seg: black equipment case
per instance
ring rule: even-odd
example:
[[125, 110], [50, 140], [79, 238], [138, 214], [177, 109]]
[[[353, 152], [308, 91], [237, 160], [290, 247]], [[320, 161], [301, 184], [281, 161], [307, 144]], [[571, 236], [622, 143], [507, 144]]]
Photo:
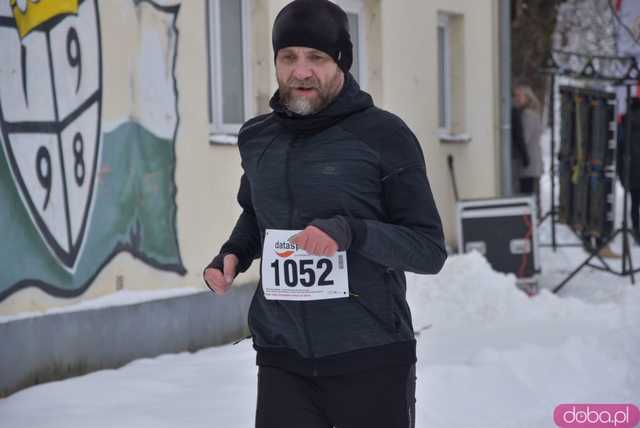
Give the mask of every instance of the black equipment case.
[[537, 290], [537, 275], [540, 271], [537, 229], [537, 218], [535, 197], [514, 197], [509, 198], [486, 199], [463, 201], [457, 202], [458, 236], [458, 242], [459, 252], [466, 253], [475, 250], [484, 255], [494, 270], [505, 273], [511, 273], [516, 275], [518, 286], [528, 292], [533, 293]]

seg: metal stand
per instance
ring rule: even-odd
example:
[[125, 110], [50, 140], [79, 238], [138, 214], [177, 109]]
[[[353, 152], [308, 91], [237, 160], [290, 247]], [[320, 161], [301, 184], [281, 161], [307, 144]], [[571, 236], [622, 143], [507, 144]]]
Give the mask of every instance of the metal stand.
[[[605, 81], [617, 86], [626, 86], [627, 121], [625, 127], [623, 160], [625, 169], [624, 176], [623, 222], [621, 227], [617, 229], [596, 248], [589, 251], [589, 256], [559, 284], [553, 290], [554, 294], [558, 292], [581, 270], [587, 266], [619, 276], [630, 276], [631, 284], [635, 284], [635, 278], [634, 274], [640, 272], [640, 268], [634, 270], [631, 255], [629, 234], [633, 233], [628, 226], [628, 206], [631, 152], [630, 153], [631, 137], [631, 85], [640, 83], [640, 71], [634, 57], [622, 57], [588, 56], [577, 53], [556, 50], [551, 53], [543, 68], [543, 72], [550, 74], [551, 78], [550, 107], [551, 145], [551, 209], [542, 218], [540, 225], [548, 217], [551, 221], [551, 244], [542, 244], [541, 246], [551, 247], [555, 253], [558, 247], [573, 246], [582, 246], [582, 244], [563, 243], [559, 244], [556, 240], [557, 206], [555, 202], [555, 181], [556, 175], [555, 152], [555, 112], [554, 108], [555, 94], [555, 76], [562, 75], [585, 80]], [[619, 271], [612, 268], [599, 254], [600, 250], [613, 241], [620, 234], [622, 234], [622, 265]], [[579, 70], [559, 66], [553, 55], [565, 58], [567, 64], [574, 60], [585, 65]], [[602, 265], [595, 265], [590, 262], [597, 257]], [[611, 66], [606, 69], [606, 65]]]
[[540, 219], [539, 226], [543, 224], [548, 218], [551, 222], [551, 243], [541, 243], [539, 247], [551, 247], [555, 253], [558, 247], [581, 247], [582, 243], [558, 243], [556, 236], [557, 213], [556, 194], [556, 152], [555, 129], [555, 112], [554, 108], [555, 104], [555, 73], [550, 73], [549, 123], [551, 130], [551, 158], [550, 173], [551, 181], [550, 208]]

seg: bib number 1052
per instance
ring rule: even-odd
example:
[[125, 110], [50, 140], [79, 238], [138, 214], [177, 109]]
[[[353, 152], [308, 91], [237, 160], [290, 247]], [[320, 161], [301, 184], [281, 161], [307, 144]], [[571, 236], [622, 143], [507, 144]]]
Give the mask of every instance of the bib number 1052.
[[333, 262], [329, 259], [323, 258], [316, 261], [308, 259], [297, 260], [289, 259], [283, 261], [279, 260], [274, 260], [270, 265], [273, 270], [274, 276], [274, 286], [282, 286], [281, 278], [285, 285], [291, 287], [295, 287], [299, 284], [305, 287], [334, 285], [334, 281], [328, 278], [333, 269]]
[[348, 267], [346, 251], [338, 251], [334, 256], [317, 256], [308, 253], [289, 241], [291, 237], [301, 230], [266, 229], [262, 255], [261, 272], [261, 282], [265, 300], [307, 301], [342, 298], [349, 298]]

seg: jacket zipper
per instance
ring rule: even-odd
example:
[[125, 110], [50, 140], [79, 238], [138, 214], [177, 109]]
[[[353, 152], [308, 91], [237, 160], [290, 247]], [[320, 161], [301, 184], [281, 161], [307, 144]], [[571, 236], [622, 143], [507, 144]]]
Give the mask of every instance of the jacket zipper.
[[381, 178], [380, 182], [384, 182], [386, 181], [390, 178], [396, 175], [398, 175], [408, 170], [419, 168], [417, 169], [423, 169], [423, 167], [419, 162], [415, 162], [408, 165], [401, 167], [395, 169], [385, 176]]
[[[299, 137], [294, 136], [292, 140], [290, 141], [285, 160], [285, 165], [286, 177], [285, 177], [289, 203], [289, 213], [288, 224], [290, 229], [293, 229], [293, 216], [295, 204], [294, 195], [290, 180], [291, 172], [291, 168], [290, 155], [294, 145]], [[303, 329], [307, 343], [308, 352], [311, 358], [315, 358], [315, 354], [313, 348], [310, 335], [307, 326], [307, 316], [305, 302], [300, 302], [301, 308]], [[313, 375], [317, 377], [317, 370], [314, 363]]]

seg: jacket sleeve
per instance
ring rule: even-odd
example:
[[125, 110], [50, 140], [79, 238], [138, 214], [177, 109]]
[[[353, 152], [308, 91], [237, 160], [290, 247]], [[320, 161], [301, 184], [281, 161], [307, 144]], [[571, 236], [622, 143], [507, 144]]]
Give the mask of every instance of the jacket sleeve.
[[540, 137], [542, 133], [542, 120], [539, 114], [534, 111], [528, 109], [523, 111], [521, 120], [522, 122], [523, 136], [525, 144], [526, 150], [529, 151], [534, 147], [539, 144]]
[[394, 269], [424, 274], [434, 274], [440, 271], [447, 257], [441, 221], [431, 190], [427, 176], [425, 162], [419, 143], [411, 131], [403, 124], [392, 137], [394, 143], [380, 153], [382, 165], [382, 199], [387, 212], [387, 221], [349, 219], [354, 239], [351, 248], [371, 260]]
[[238, 257], [239, 261], [237, 272], [243, 272], [247, 270], [255, 258], [259, 257], [262, 247], [259, 229], [252, 203], [250, 184], [245, 174], [243, 174], [241, 181], [237, 199], [243, 210], [237, 221], [235, 226], [228, 241], [221, 247], [220, 254], [234, 254]]

